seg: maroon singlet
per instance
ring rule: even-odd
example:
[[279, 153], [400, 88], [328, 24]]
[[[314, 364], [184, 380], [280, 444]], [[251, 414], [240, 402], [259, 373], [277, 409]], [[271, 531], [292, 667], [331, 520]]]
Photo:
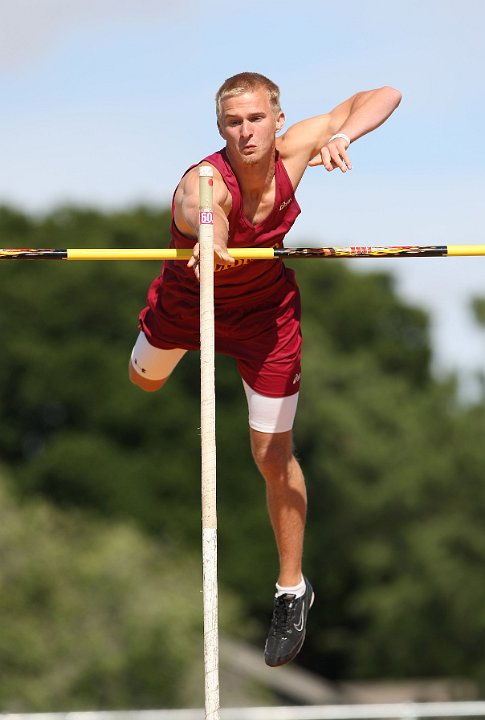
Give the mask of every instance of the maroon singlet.
[[[214, 283], [215, 329], [215, 351], [236, 357], [239, 371], [244, 380], [258, 393], [271, 397], [283, 397], [299, 391], [301, 367], [300, 297], [293, 270], [287, 269], [281, 259], [271, 260], [237, 260], [233, 266], [215, 268]], [[185, 261], [164, 261], [161, 273], [152, 283], [148, 292], [148, 304], [140, 314], [140, 327], [152, 345], [163, 349], [180, 348], [195, 350], [200, 349], [199, 300], [199, 283]], [[208, 162], [219, 171], [232, 196], [232, 207], [229, 217], [228, 248], [257, 247], [281, 247], [285, 236], [300, 213], [292, 185], [282, 161], [277, 152], [275, 166], [275, 200], [273, 209], [266, 219], [255, 225], [250, 223], [243, 213], [242, 194], [224, 149], [205, 158], [202, 162]], [[196, 240], [181, 234], [172, 219], [170, 248], [192, 248]]]

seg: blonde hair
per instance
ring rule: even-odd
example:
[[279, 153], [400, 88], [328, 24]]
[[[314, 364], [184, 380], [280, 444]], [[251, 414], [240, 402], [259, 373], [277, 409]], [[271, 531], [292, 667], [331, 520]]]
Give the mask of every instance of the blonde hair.
[[226, 79], [217, 92], [216, 97], [216, 109], [217, 121], [220, 122], [222, 110], [221, 107], [223, 99], [240, 95], [249, 92], [253, 92], [263, 87], [267, 92], [275, 118], [281, 110], [280, 103], [280, 89], [276, 84], [266, 77], [258, 73], [250, 72], [243, 72]]

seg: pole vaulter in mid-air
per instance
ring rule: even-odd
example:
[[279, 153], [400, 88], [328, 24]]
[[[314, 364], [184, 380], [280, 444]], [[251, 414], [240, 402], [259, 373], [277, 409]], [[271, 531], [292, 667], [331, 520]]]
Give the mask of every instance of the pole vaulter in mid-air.
[[[330, 111], [298, 122], [277, 137], [286, 120], [280, 106], [279, 89], [270, 79], [256, 73], [241, 73], [226, 80], [216, 94], [217, 126], [225, 144], [221, 150], [207, 156], [186, 171], [175, 190], [172, 205], [171, 244], [169, 249], [0, 249], [0, 260], [165, 260], [162, 269], [149, 288], [147, 306], [139, 313], [139, 332], [129, 363], [130, 380], [146, 392], [161, 389], [186, 351], [199, 350], [202, 344], [202, 235], [210, 225], [210, 266], [215, 351], [235, 358], [247, 398], [252, 456], [266, 483], [267, 504], [279, 558], [271, 622], [265, 646], [265, 662], [272, 667], [292, 661], [304, 643], [308, 612], [314, 600], [313, 588], [303, 573], [302, 565], [307, 498], [303, 473], [293, 451], [292, 429], [298, 402], [301, 374], [300, 298], [294, 272], [285, 266], [283, 259], [304, 258], [393, 258], [485, 255], [485, 245], [369, 246], [305, 248], [283, 247], [284, 239], [301, 211], [294, 194], [308, 166], [322, 166], [328, 173], [337, 169], [344, 173], [353, 168], [348, 152], [350, 144], [383, 124], [398, 106], [402, 95], [390, 86], [357, 93]], [[200, 207], [203, 175], [210, 187], [210, 208]], [[217, 698], [206, 717], [217, 719]]]
[[[314, 598], [312, 586], [301, 570], [307, 502], [304, 476], [293, 452], [292, 429], [298, 401], [301, 376], [300, 296], [294, 273], [276, 255], [301, 210], [294, 194], [308, 166], [321, 165], [327, 172], [337, 169], [345, 173], [353, 167], [348, 152], [350, 144], [380, 126], [398, 106], [402, 95], [390, 86], [358, 93], [328, 112], [299, 122], [277, 137], [285, 122], [278, 87], [269, 79], [256, 73], [241, 73], [226, 80], [216, 94], [217, 127], [225, 143], [222, 149], [201, 159], [183, 175], [174, 193], [170, 248], [177, 251], [189, 250], [190, 260], [166, 263], [149, 288], [147, 306], [140, 312], [140, 333], [131, 354], [130, 379], [146, 392], [161, 389], [185, 353], [200, 348], [199, 297], [199, 232], [201, 221], [199, 202], [199, 169], [207, 166], [213, 170], [214, 315], [215, 351], [235, 357], [247, 400], [252, 455], [266, 484], [267, 504], [279, 557], [271, 623], [265, 646], [265, 662], [272, 667], [284, 664], [296, 657], [304, 641], [308, 613]], [[241, 248], [269, 248], [272, 259], [238, 261], [231, 253]]]

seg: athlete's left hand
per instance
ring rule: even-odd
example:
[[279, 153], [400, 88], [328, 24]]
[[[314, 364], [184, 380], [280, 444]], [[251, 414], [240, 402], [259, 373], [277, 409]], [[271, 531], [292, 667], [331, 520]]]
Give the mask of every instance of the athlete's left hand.
[[322, 147], [320, 151], [308, 164], [311, 167], [323, 165], [328, 172], [338, 168], [343, 172], [352, 169], [352, 164], [346, 150], [346, 141], [342, 138], [336, 138]]

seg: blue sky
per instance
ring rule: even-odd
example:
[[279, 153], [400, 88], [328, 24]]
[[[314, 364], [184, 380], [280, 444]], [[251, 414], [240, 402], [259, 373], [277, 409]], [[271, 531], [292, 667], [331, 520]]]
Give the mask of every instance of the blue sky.
[[[348, 0], [344, 3], [310, 0], [269, 2], [264, 0], [247, 0], [243, 3], [149, 0], [0, 0], [0, 200], [40, 213], [66, 201], [115, 209], [140, 202], [166, 204], [184, 168], [221, 145], [215, 124], [213, 97], [223, 79], [242, 70], [257, 70], [279, 83], [288, 124], [328, 110], [357, 91], [390, 83], [404, 93], [400, 108], [384, 126], [351, 147], [354, 169], [345, 175], [309, 169], [297, 193], [303, 211], [288, 241], [294, 244], [442, 244], [485, 243], [482, 218], [485, 197], [484, 152], [481, 132], [485, 119], [485, 2], [478, 0]], [[432, 314], [436, 369], [470, 373], [485, 368], [485, 333], [477, 330], [468, 307], [471, 295], [485, 296], [485, 258], [350, 261], [357, 270], [382, 269], [393, 273], [401, 296], [426, 308]]]

